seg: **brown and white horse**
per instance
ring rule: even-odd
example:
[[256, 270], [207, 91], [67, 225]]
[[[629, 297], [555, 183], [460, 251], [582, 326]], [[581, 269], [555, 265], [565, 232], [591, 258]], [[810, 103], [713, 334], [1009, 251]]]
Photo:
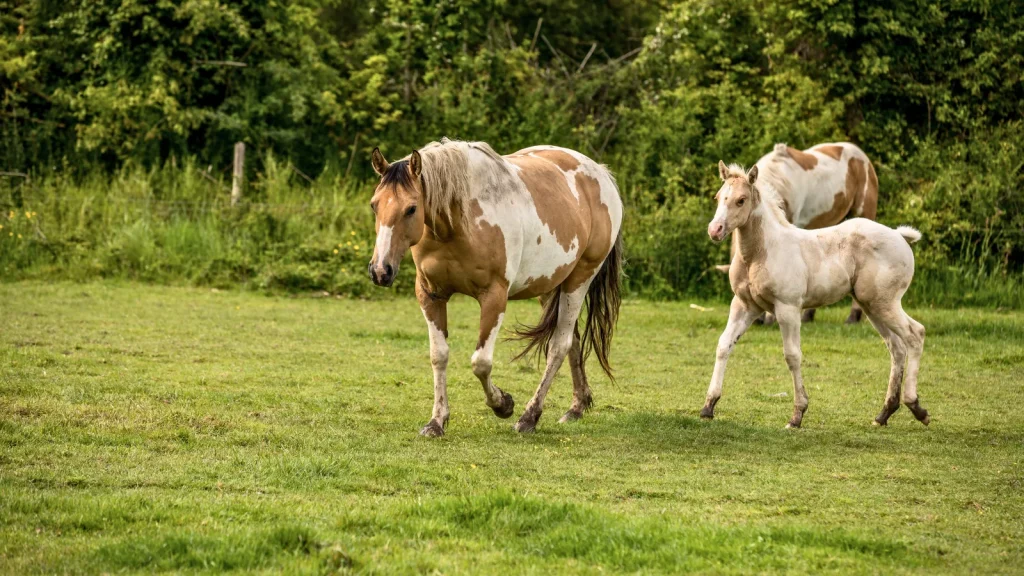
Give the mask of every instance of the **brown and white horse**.
[[874, 419], [876, 424], [885, 425], [902, 401], [923, 424], [931, 422], [927, 411], [918, 403], [917, 382], [926, 329], [903, 310], [901, 300], [914, 276], [914, 256], [910, 244], [920, 240], [921, 233], [905, 225], [893, 229], [868, 219], [854, 218], [835, 226], [814, 230], [802, 230], [789, 223], [781, 201], [770, 185], [761, 181], [757, 165], [745, 173], [740, 167], [718, 164], [723, 184], [717, 194], [718, 209], [707, 230], [712, 241], [719, 242], [732, 232], [739, 249], [729, 269], [730, 283], [734, 293], [728, 323], [719, 340], [714, 370], [701, 417], [710, 419], [721, 396], [726, 364], [736, 341], [763, 311], [775, 312], [781, 328], [785, 358], [794, 382], [794, 413], [786, 427], [800, 427], [808, 401], [801, 374], [802, 357], [800, 344], [801, 310], [810, 307], [829, 305], [850, 294], [860, 303], [892, 354], [888, 389], [881, 413]]
[[[773, 187], [782, 200], [786, 218], [798, 228], [817, 229], [837, 225], [848, 217], [861, 217], [874, 220], [877, 212], [878, 182], [874, 167], [864, 152], [851, 142], [819, 144], [805, 151], [797, 150], [781, 143], [775, 145], [773, 151], [759, 159], [756, 164], [761, 181]], [[861, 308], [854, 301], [847, 323], [859, 323], [862, 313]], [[815, 309], [811, 308], [803, 312], [803, 321], [813, 321]], [[765, 324], [773, 322], [770, 311], [765, 318]], [[734, 257], [737, 250], [735, 237], [731, 251]]]
[[[513, 415], [514, 399], [491, 382], [492, 358], [508, 300], [539, 297], [544, 309], [539, 325], [516, 331], [529, 342], [525, 353], [534, 348], [546, 351], [546, 366], [539, 387], [514, 428], [522, 433], [534, 430], [543, 410], [546, 393], [567, 354], [573, 379], [573, 402], [561, 421], [577, 420], [593, 403], [583, 364], [592, 350], [610, 377], [608, 354], [620, 303], [621, 240], [619, 235], [623, 208], [614, 179], [608, 169], [576, 151], [544, 145], [500, 157], [485, 143], [444, 140], [430, 144], [399, 161], [390, 164], [376, 148], [371, 156], [374, 169], [382, 177], [370, 202], [376, 217], [377, 239], [368, 273], [376, 285], [391, 286], [405, 252], [411, 249], [416, 268], [416, 294], [428, 327], [434, 379], [433, 415], [420, 434], [432, 437], [443, 435], [449, 418], [446, 372], [449, 354], [446, 303], [456, 292], [475, 298], [481, 305], [479, 339], [470, 363], [482, 385], [487, 405], [502, 419]], [[576, 325], [586, 299], [588, 311], [582, 337]]]

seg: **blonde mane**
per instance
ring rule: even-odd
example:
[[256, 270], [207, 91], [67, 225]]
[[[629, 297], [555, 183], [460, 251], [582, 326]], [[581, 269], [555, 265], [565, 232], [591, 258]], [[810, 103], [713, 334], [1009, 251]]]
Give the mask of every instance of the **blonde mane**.
[[[793, 227], [786, 217], [784, 199], [777, 191], [774, 185], [775, 175], [770, 171], [766, 170], [762, 171], [759, 166], [759, 172], [753, 187], [755, 195], [769, 208], [769, 212], [785, 227]], [[747, 183], [746, 170], [739, 164], [730, 164], [727, 168], [726, 179], [733, 178], [740, 178], [743, 182]]]
[[423, 163], [421, 176], [424, 184], [424, 199], [429, 211], [430, 217], [435, 220], [442, 217], [454, 226], [456, 223], [452, 215], [453, 207], [459, 206], [460, 223], [465, 228], [469, 228], [470, 220], [471, 172], [469, 164], [469, 150], [476, 150], [495, 161], [495, 166], [507, 172], [504, 160], [485, 142], [468, 142], [443, 138], [439, 141], [431, 142], [419, 150]]

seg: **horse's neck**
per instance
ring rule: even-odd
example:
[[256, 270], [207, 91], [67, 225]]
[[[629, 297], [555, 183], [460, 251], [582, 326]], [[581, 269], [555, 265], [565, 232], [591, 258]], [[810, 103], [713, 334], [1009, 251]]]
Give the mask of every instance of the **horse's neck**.
[[738, 241], [739, 249], [745, 263], [750, 264], [756, 261], [763, 260], [766, 255], [767, 249], [782, 232], [783, 227], [770, 212], [770, 208], [762, 202], [754, 209], [745, 223], [736, 230]]

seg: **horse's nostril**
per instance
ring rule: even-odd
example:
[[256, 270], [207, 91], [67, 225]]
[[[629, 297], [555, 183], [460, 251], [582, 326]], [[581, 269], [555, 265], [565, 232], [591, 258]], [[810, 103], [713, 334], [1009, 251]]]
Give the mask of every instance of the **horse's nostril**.
[[391, 265], [389, 264], [385, 264], [385, 278], [391, 278], [393, 274], [393, 269]]

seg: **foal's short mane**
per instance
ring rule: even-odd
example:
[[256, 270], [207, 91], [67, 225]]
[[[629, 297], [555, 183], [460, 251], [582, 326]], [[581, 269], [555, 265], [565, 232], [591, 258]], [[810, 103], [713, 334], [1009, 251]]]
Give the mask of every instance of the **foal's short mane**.
[[[784, 207], [784, 200], [771, 183], [762, 181], [762, 175], [759, 174], [753, 187], [753, 194], [769, 208], [769, 212], [784, 226], [791, 227], [792, 225], [787, 219]], [[727, 167], [726, 179], [733, 178], [739, 178], [742, 182], [747, 183], [747, 173], [742, 166], [736, 164], [732, 164]]]
[[[503, 158], [484, 142], [468, 142], [443, 138], [439, 141], [430, 143], [419, 150], [423, 163], [421, 175], [423, 186], [424, 201], [432, 220], [443, 218], [455, 226], [452, 212], [454, 207], [458, 206], [460, 223], [466, 229], [470, 223], [470, 209], [471, 175], [469, 163], [469, 150], [479, 151], [493, 161], [491, 169], [509, 172]], [[408, 157], [398, 162], [407, 163]], [[403, 173], [410, 174], [406, 168]]]

